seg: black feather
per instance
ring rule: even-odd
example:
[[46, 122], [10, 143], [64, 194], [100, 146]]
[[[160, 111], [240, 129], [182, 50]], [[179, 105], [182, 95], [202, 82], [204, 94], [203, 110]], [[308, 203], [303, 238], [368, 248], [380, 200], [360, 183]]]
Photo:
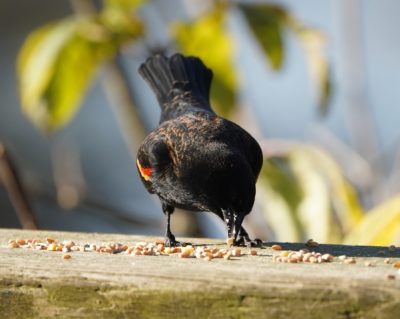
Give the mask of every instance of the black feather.
[[[178, 107], [182, 108], [182, 104], [186, 104], [189, 107], [195, 107], [210, 110], [210, 105], [209, 96], [212, 77], [212, 71], [205, 66], [201, 60], [195, 57], [186, 57], [177, 53], [168, 58], [163, 55], [159, 54], [149, 58], [145, 63], [140, 66], [139, 71], [140, 75], [145, 79], [155, 93], [160, 104], [163, 113], [170, 113], [172, 109]], [[171, 118], [165, 114], [165, 118]]]

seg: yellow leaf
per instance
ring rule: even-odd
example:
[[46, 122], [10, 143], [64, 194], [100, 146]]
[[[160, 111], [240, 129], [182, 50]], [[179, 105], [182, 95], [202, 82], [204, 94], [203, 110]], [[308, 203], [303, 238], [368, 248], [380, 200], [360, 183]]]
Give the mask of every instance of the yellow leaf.
[[23, 46], [17, 60], [17, 69], [21, 99], [23, 109], [35, 122], [40, 121], [45, 112], [42, 99], [43, 94], [49, 84], [54, 73], [54, 64], [60, 51], [61, 51], [65, 43], [73, 34], [77, 27], [75, 21], [71, 19], [67, 19], [57, 23], [49, 24], [35, 31], [28, 37]]
[[44, 131], [53, 131], [60, 128], [70, 121], [79, 108], [82, 99], [93, 78], [95, 72], [104, 61], [114, 55], [122, 44], [142, 34], [142, 23], [133, 16], [125, 17], [125, 14], [110, 17], [109, 12], [103, 12], [99, 15], [88, 17], [72, 17], [45, 26], [33, 32], [24, 43], [18, 58], [18, 74], [22, 108], [35, 125]]
[[293, 143], [291, 147], [287, 150], [286, 154], [271, 158], [265, 161], [260, 178], [258, 192], [258, 198], [264, 208], [265, 217], [278, 240], [304, 240], [308, 238], [313, 238], [322, 242], [338, 243], [359, 222], [363, 215], [363, 211], [351, 186], [344, 177], [339, 167], [329, 155], [317, 147], [299, 143]]
[[400, 195], [398, 195], [374, 208], [370, 212], [366, 213], [364, 217], [358, 225], [346, 237], [344, 241], [345, 244], [361, 245], [376, 245], [385, 246], [397, 243], [398, 245], [400, 238]]
[[106, 9], [111, 8], [116, 8], [122, 10], [130, 10], [135, 9], [140, 6], [147, 2], [146, 0], [104, 0], [104, 4]]
[[207, 66], [213, 70], [214, 77], [211, 89], [211, 98], [218, 113], [225, 116], [228, 115], [235, 103], [235, 91], [237, 87], [237, 77], [234, 66], [233, 59], [235, 52], [234, 42], [232, 38], [228, 33], [225, 26], [225, 9], [220, 6], [216, 6], [215, 10], [208, 14], [190, 23], [177, 23], [172, 26], [172, 32], [180, 49], [184, 54], [191, 55], [201, 58]]

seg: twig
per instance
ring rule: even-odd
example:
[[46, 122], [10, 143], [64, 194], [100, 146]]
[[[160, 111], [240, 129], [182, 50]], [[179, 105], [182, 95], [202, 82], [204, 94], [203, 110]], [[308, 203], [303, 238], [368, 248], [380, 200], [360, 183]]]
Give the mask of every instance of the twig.
[[38, 229], [36, 220], [32, 210], [31, 209], [27, 197], [17, 173], [9, 157], [6, 152], [5, 147], [0, 143], [0, 180], [6, 189], [22, 227], [24, 229]]

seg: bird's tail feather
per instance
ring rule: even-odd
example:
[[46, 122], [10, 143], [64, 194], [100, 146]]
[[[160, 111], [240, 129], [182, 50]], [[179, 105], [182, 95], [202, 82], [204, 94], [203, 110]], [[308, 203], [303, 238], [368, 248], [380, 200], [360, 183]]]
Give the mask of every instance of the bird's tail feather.
[[212, 76], [212, 71], [206, 67], [200, 59], [195, 57], [186, 57], [177, 53], [168, 58], [163, 55], [159, 54], [149, 58], [140, 66], [139, 71], [140, 75], [145, 79], [155, 93], [163, 111], [167, 107], [168, 107], [176, 101], [182, 100], [193, 103], [198, 107], [209, 108], [209, 95]]

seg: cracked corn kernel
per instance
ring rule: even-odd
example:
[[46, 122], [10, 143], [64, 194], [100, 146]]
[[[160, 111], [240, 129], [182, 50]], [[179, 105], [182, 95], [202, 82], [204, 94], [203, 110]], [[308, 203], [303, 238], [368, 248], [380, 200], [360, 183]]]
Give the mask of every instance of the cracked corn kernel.
[[289, 253], [288, 251], [282, 251], [280, 254], [281, 257], [288, 257]]
[[282, 247], [281, 246], [276, 244], [277, 245], [273, 245], [272, 248], [271, 246], [272, 250], [276, 250], [277, 251], [282, 250]]
[[257, 251], [255, 250], [251, 250], [250, 253], [251, 256], [257, 256]]
[[48, 245], [47, 250], [52, 251], [56, 251], [57, 249], [57, 245], [54, 243], [52, 243]]
[[348, 257], [350, 258], [347, 258], [343, 261], [347, 264], [354, 264], [356, 263], [356, 259], [353, 257]]
[[64, 254], [63, 257], [63, 259], [71, 259], [72, 258], [71, 255], [67, 254]]
[[7, 245], [11, 248], [19, 248], [20, 247], [18, 243], [14, 241], [10, 243]]
[[238, 257], [241, 256], [241, 249], [235, 249], [231, 251], [232, 256]]

